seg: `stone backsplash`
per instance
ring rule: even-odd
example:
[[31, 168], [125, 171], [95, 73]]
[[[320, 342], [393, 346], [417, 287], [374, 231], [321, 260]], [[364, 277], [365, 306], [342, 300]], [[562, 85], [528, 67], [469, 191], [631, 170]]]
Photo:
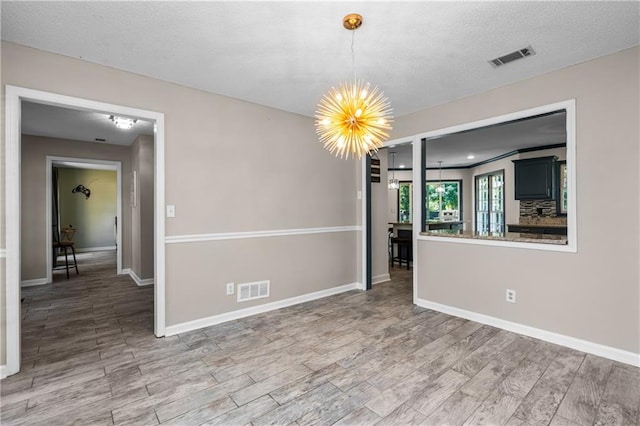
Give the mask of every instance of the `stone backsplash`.
[[[557, 216], [556, 201], [552, 200], [520, 200], [520, 215], [519, 222], [520, 224], [529, 225], [537, 224], [542, 225], [566, 225], [566, 216]], [[541, 209], [541, 213], [538, 213], [538, 209]]]

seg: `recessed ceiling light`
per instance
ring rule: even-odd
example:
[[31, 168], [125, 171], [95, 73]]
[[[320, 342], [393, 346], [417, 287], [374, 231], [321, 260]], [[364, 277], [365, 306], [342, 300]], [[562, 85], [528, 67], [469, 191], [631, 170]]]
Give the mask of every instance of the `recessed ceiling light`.
[[390, 145], [389, 148], [395, 148], [396, 147], [395, 143], [394, 145]]
[[400, 168], [402, 169], [406, 167], [405, 166], [404, 164], [400, 164], [399, 167]]
[[467, 159], [471, 159], [470, 160], [475, 158], [475, 155], [471, 154], [470, 153], [467, 157]]
[[108, 118], [113, 122], [115, 126], [121, 129], [130, 129], [137, 121], [137, 119], [133, 119], [124, 117], [121, 117], [112, 115]]

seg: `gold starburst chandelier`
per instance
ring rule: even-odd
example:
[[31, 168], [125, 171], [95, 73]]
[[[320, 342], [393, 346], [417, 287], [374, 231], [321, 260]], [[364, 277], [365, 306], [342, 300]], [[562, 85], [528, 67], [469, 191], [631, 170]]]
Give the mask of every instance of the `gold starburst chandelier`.
[[[356, 78], [352, 36], [352, 54], [354, 78], [352, 83], [343, 83], [337, 89], [333, 88], [321, 98], [316, 113], [316, 133], [326, 149], [340, 157], [348, 159], [350, 155], [359, 158], [381, 147], [388, 135], [393, 119], [391, 106], [383, 92], [376, 87], [372, 89], [370, 84]], [[354, 32], [362, 23], [362, 17], [357, 14], [349, 14], [343, 20], [343, 27]]]

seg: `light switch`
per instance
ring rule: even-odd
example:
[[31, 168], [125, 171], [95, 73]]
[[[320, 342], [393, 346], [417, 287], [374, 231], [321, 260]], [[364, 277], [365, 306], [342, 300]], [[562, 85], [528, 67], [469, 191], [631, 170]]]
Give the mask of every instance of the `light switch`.
[[175, 205], [167, 205], [166, 209], [167, 211], [167, 217], [169, 217], [170, 218], [175, 217]]

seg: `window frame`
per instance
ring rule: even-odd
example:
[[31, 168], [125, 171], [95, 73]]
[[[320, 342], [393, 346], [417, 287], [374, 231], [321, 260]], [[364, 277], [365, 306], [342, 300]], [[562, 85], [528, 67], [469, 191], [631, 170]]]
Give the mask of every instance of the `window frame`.
[[[485, 232], [489, 233], [494, 232], [506, 232], [505, 195], [505, 169], [498, 169], [493, 171], [480, 174], [473, 176], [474, 182], [473, 181], [474, 201], [474, 216], [473, 229], [477, 232]], [[491, 231], [491, 213], [494, 211], [491, 209], [492, 201], [492, 187], [490, 184], [492, 176], [497, 176], [501, 175], [503, 184], [502, 197], [502, 219], [501, 224], [502, 231]], [[478, 179], [482, 178], [487, 177], [489, 178], [488, 193], [488, 208], [487, 212], [489, 216], [489, 231], [479, 231], [478, 228]]]
[[[413, 181], [409, 180], [399, 181], [400, 188], [397, 189], [397, 213], [396, 217], [397, 223], [413, 223], [413, 211], [414, 213], [413, 199], [414, 195], [413, 194]], [[410, 212], [409, 222], [401, 222], [401, 212], [400, 205], [401, 189], [404, 183], [406, 185], [408, 184], [410, 188], [409, 200], [410, 208], [409, 212]]]
[[568, 173], [567, 169], [566, 160], [557, 160], [557, 179], [556, 208], [556, 212], [557, 216], [561, 216], [566, 217], [568, 209], [569, 202], [569, 198], [567, 195], [567, 210], [563, 209], [563, 191], [566, 191], [568, 196], [568, 185], [563, 189], [563, 184], [565, 179], [563, 179], [562, 169], [564, 168], [568, 178]]
[[427, 222], [429, 219], [428, 196], [428, 190], [429, 184], [438, 183], [442, 182], [443, 184], [450, 183], [458, 183], [458, 221], [463, 221], [463, 179], [444, 179], [441, 181], [438, 179], [430, 179], [425, 181], [425, 203], [424, 207], [426, 210], [426, 214]]

